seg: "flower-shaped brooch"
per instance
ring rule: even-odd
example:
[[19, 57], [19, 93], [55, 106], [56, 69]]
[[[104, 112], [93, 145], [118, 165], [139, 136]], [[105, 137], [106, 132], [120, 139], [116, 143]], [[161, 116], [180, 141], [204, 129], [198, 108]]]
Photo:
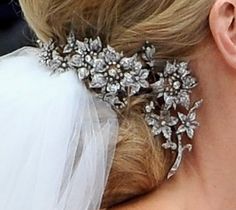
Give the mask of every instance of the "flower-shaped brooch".
[[148, 102], [143, 109], [144, 117], [154, 136], [160, 136], [163, 142], [163, 148], [172, 150], [176, 152], [176, 160], [168, 175], [168, 179], [175, 174], [181, 162], [184, 149], [192, 150], [191, 144], [183, 145], [182, 140], [184, 136], [191, 140], [194, 136], [194, 131], [199, 125], [196, 119], [196, 110], [200, 107], [202, 100], [192, 103], [190, 96], [193, 88], [197, 86], [197, 82], [196, 78], [192, 76], [190, 71], [187, 62], [166, 61], [162, 68], [156, 66], [157, 61], [154, 57], [156, 51], [155, 47], [148, 42], [145, 43], [141, 50], [131, 57], [125, 57], [123, 53], [120, 53], [110, 46], [103, 46], [100, 38], [92, 39], [85, 38], [83, 42], [76, 39], [73, 32], [68, 36], [66, 45], [58, 45], [55, 41], [50, 40], [46, 43], [39, 41], [40, 49], [41, 47], [40, 61], [51, 69], [55, 73], [61, 73], [72, 70], [76, 72], [79, 79], [85, 83], [88, 89], [90, 89], [97, 97], [110, 104], [115, 111], [119, 111], [127, 107], [129, 99], [134, 96], [142, 95], [146, 98]]

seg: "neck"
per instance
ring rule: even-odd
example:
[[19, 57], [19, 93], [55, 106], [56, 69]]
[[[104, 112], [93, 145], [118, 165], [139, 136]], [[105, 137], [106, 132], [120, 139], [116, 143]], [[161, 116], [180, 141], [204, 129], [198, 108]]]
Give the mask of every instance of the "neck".
[[[198, 203], [195, 209], [214, 210], [220, 210], [224, 209], [231, 210], [236, 210], [236, 201], [235, 197], [236, 193], [236, 181], [235, 177], [236, 171], [236, 90], [236, 79], [232, 80], [235, 76], [231, 70], [225, 73], [225, 70], [219, 70], [225, 68], [225, 64], [217, 63], [217, 59], [216, 59], [214, 68], [206, 63], [202, 69], [199, 66], [199, 78], [200, 86], [198, 94], [201, 94], [205, 101], [198, 115], [201, 126], [196, 132], [193, 145], [194, 150], [190, 153], [185, 155], [183, 165], [175, 179], [176, 184], [181, 188], [187, 191], [189, 209], [193, 209], [193, 203]], [[202, 208], [198, 205], [203, 205]], [[201, 60], [201, 66], [203, 61]]]
[[[198, 110], [198, 120], [201, 125], [197, 130], [193, 142], [193, 151], [189, 153], [187, 151], [184, 155], [183, 162], [176, 175], [166, 182], [162, 187], [133, 203], [130, 204], [131, 208], [120, 208], [123, 209], [148, 209], [195, 210], [203, 209], [206, 210], [220, 210], [224, 209], [231, 210], [236, 210], [236, 181], [235, 177], [236, 171], [236, 78], [234, 70], [230, 69], [217, 55], [211, 52], [217, 52], [217, 49], [208, 48], [209, 52], [201, 53], [201, 57], [192, 63], [192, 69], [196, 72], [199, 79], [199, 87], [194, 93], [197, 98], [203, 98], [204, 102], [200, 110]], [[230, 71], [226, 71], [227, 67]]]

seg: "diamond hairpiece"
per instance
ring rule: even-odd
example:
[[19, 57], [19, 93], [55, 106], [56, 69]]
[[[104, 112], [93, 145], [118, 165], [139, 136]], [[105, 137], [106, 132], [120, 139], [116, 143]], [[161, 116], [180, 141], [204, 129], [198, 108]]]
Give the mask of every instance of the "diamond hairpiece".
[[[194, 131], [200, 125], [196, 120], [196, 110], [200, 107], [202, 100], [196, 102], [191, 105], [190, 95], [193, 88], [197, 86], [197, 80], [191, 75], [186, 62], [166, 61], [164, 68], [157, 68], [154, 56], [156, 51], [155, 47], [148, 42], [146, 42], [141, 51], [130, 57], [126, 57], [108, 45], [104, 47], [99, 37], [92, 39], [85, 38], [83, 42], [76, 39], [74, 33], [70, 33], [67, 39], [67, 44], [62, 46], [51, 40], [46, 43], [39, 41], [40, 49], [41, 47], [40, 61], [51, 69], [54, 73], [58, 72], [60, 73], [72, 70], [76, 72], [80, 80], [84, 81], [88, 88], [94, 92], [97, 97], [110, 104], [115, 111], [123, 110], [128, 104], [128, 99], [133, 96], [144, 95], [148, 99], [149, 103], [144, 106], [145, 119], [154, 136], [161, 136], [165, 141], [162, 145], [164, 149], [169, 149], [176, 152], [176, 159], [168, 175], [168, 179], [175, 174], [182, 160], [183, 151], [187, 149], [191, 151], [193, 145], [189, 144], [183, 145], [182, 140], [185, 135], [191, 140], [194, 136]], [[177, 109], [182, 107], [183, 113]]]

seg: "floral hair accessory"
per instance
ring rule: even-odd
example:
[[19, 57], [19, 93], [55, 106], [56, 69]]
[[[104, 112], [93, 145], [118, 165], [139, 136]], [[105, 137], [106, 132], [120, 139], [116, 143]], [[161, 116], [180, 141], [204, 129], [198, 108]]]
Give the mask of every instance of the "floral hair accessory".
[[182, 140], [185, 135], [189, 140], [193, 139], [195, 130], [199, 125], [196, 119], [196, 110], [200, 107], [202, 100], [191, 104], [190, 95], [193, 88], [197, 86], [197, 80], [192, 76], [190, 71], [186, 62], [166, 61], [164, 67], [157, 67], [157, 62], [154, 57], [156, 50], [154, 46], [148, 42], [145, 43], [141, 50], [131, 57], [125, 57], [123, 53], [118, 52], [109, 45], [103, 46], [100, 38], [92, 39], [85, 38], [83, 42], [76, 39], [73, 32], [68, 36], [66, 45], [58, 45], [55, 41], [50, 40], [46, 43], [39, 41], [40, 49], [41, 47], [40, 61], [51, 69], [52, 72], [62, 73], [68, 71], [75, 71], [80, 79], [86, 84], [87, 88], [93, 92], [97, 97], [110, 104], [114, 110], [118, 112], [127, 107], [129, 98], [135, 96], [142, 95], [146, 98], [148, 102], [143, 108], [144, 117], [154, 136], [160, 136], [163, 141], [162, 145], [164, 149], [169, 149], [176, 152], [176, 159], [168, 175], [168, 179], [175, 174], [182, 160], [183, 151], [187, 149], [191, 151], [193, 145], [189, 144], [184, 145]]

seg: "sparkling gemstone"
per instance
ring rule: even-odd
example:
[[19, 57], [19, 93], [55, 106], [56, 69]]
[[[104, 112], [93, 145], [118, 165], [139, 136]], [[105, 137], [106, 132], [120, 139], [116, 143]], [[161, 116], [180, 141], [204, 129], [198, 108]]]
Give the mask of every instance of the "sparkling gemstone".
[[86, 55], [85, 57], [85, 61], [88, 63], [89, 63], [93, 60], [92, 59], [90, 55]]
[[63, 66], [64, 68], [68, 66], [67, 65], [64, 61], [62, 64], [62, 68]]
[[152, 110], [151, 106], [146, 106], [146, 112], [150, 113]]
[[190, 122], [186, 122], [186, 126], [189, 127], [190, 127]]
[[173, 84], [173, 88], [177, 90], [180, 89], [181, 85], [182, 84], [178, 81], [175, 81]]
[[161, 121], [161, 125], [164, 126], [167, 124], [166, 121]]
[[113, 77], [114, 77], [118, 74], [117, 73], [116, 69], [112, 68], [110, 70], [109, 68], [108, 74]]

